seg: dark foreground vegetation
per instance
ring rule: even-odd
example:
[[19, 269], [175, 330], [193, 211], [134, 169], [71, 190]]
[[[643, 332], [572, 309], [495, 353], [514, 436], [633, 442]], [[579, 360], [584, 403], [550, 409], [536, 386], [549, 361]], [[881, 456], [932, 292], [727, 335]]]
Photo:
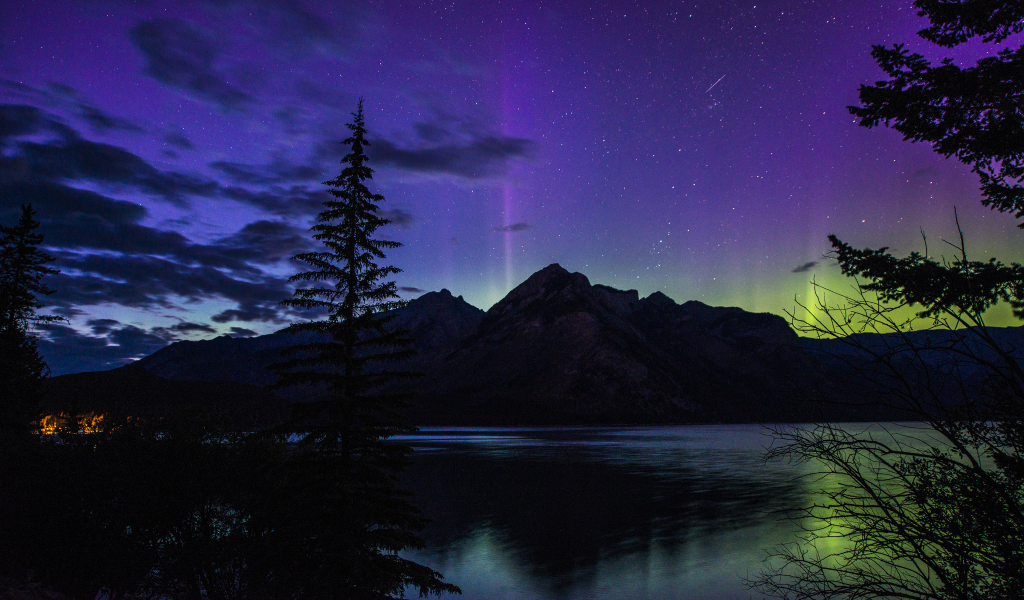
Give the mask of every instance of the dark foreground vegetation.
[[[414, 374], [369, 368], [411, 352], [401, 330], [385, 328], [388, 311], [400, 307], [393, 283], [382, 282], [397, 269], [375, 264], [397, 243], [372, 238], [376, 229], [388, 222], [376, 215], [381, 196], [370, 193], [364, 183], [372, 174], [366, 163], [362, 102], [352, 121], [341, 175], [327, 183], [332, 195], [312, 230], [326, 250], [295, 257], [311, 268], [293, 277], [298, 289], [285, 303], [326, 318], [293, 326], [293, 331], [312, 331], [327, 337], [289, 349], [275, 367], [278, 387], [296, 386], [319, 391], [315, 401], [295, 404], [291, 412], [275, 397], [254, 387], [240, 391], [252, 395], [248, 405], [233, 397], [173, 399], [175, 388], [127, 404], [73, 390], [63, 411], [41, 418], [39, 401], [47, 368], [37, 351], [31, 328], [56, 318], [36, 314], [48, 292], [42, 280], [51, 270], [31, 207], [24, 207], [19, 225], [0, 229], [0, 370], [0, 594], [54, 592], [74, 598], [180, 598], [215, 600], [250, 598], [317, 598], [375, 599], [404, 597], [407, 589], [423, 595], [460, 591], [431, 569], [399, 557], [399, 551], [423, 545], [416, 533], [426, 522], [395, 482], [410, 449], [387, 438], [408, 430], [401, 411], [405, 396], [380, 392], [382, 384]], [[130, 390], [146, 384], [147, 372], [131, 372], [120, 384]], [[78, 403], [104, 404], [100, 415]], [[218, 395], [218, 385], [210, 383], [202, 393]], [[264, 405], [255, 417], [246, 410], [259, 403]]]
[[[949, 258], [936, 259], [923, 238], [924, 252], [896, 258], [885, 249], [858, 249], [832, 235], [833, 257], [856, 284], [849, 293], [816, 286], [815, 303], [792, 317], [795, 328], [806, 335], [842, 342], [846, 349], [836, 360], [863, 358], [852, 369], [872, 401], [907, 411], [922, 427], [872, 436], [845, 426], [822, 425], [809, 429], [776, 431], [779, 444], [768, 456], [808, 463], [814, 487], [823, 485], [812, 506], [794, 516], [804, 528], [804, 540], [777, 549], [754, 587], [768, 595], [789, 598], [860, 599], [875, 598], [985, 600], [1024, 598], [1024, 347], [985, 324], [985, 312], [999, 302], [1008, 302], [1018, 320], [1024, 318], [1024, 265], [972, 260], [962, 230]], [[1008, 47], [963, 69], [948, 59], [936, 65], [898, 45], [874, 48], [873, 55], [889, 79], [860, 89], [861, 106], [849, 108], [865, 127], [885, 125], [902, 132], [907, 140], [931, 143], [935, 151], [968, 164], [980, 179], [984, 205], [1024, 218], [1024, 47]], [[1024, 6], [1018, 0], [917, 0], [914, 4], [931, 24], [918, 35], [941, 47], [952, 48], [974, 39], [997, 45], [1024, 30]]]

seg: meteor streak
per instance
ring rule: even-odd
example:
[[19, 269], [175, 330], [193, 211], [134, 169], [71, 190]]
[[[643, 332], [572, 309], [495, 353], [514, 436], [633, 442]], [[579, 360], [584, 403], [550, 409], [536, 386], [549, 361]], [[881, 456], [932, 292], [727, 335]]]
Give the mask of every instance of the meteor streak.
[[710, 92], [710, 90], [714, 87], [723, 79], [724, 79], [725, 75], [724, 75], [721, 77], [706, 90], [706, 93]]

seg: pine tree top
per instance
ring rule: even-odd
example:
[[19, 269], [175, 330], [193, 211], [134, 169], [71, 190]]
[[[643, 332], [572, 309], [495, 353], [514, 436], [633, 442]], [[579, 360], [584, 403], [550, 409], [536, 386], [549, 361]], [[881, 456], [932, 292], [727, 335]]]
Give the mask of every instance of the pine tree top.
[[43, 243], [43, 235], [34, 231], [41, 225], [34, 217], [35, 212], [30, 204], [22, 206], [22, 214], [16, 226], [0, 226], [0, 328], [14, 326], [24, 329], [31, 323], [45, 323], [62, 320], [60, 317], [34, 314], [36, 310], [43, 306], [37, 295], [49, 295], [55, 292], [43, 283], [43, 276], [60, 274], [58, 270], [46, 265], [56, 259], [38, 247]]

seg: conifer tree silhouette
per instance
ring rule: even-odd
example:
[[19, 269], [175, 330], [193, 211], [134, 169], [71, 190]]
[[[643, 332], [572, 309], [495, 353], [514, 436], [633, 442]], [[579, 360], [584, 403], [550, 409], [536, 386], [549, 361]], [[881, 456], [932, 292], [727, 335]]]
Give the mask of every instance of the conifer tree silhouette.
[[[312, 597], [367, 598], [402, 597], [406, 586], [417, 587], [420, 593], [460, 592], [457, 587], [442, 582], [440, 574], [397, 555], [400, 550], [423, 546], [416, 533], [426, 522], [394, 485], [411, 449], [387, 438], [416, 430], [405, 423], [402, 411], [409, 396], [385, 390], [387, 384], [417, 375], [388, 367], [414, 353], [405, 331], [390, 326], [395, 310], [406, 305], [398, 299], [395, 282], [384, 280], [401, 269], [377, 263], [385, 258], [385, 250], [401, 247], [400, 243], [373, 237], [377, 230], [390, 222], [377, 214], [383, 196], [370, 192], [365, 183], [372, 175], [365, 152], [367, 143], [362, 98], [348, 126], [352, 134], [342, 142], [351, 149], [341, 161], [345, 166], [339, 176], [327, 182], [332, 199], [327, 201], [310, 231], [326, 249], [295, 255], [311, 269], [292, 276], [289, 281], [309, 286], [296, 288], [293, 297], [281, 303], [292, 308], [317, 310], [327, 314], [323, 319], [295, 324], [287, 329], [308, 341], [285, 350], [286, 359], [270, 367], [280, 375], [276, 388], [294, 386], [313, 391], [314, 399], [295, 403], [289, 429], [302, 437], [288, 470], [289, 482], [282, 489], [297, 490], [287, 498], [290, 523], [273, 534], [276, 562], [293, 564], [275, 578], [275, 584]], [[307, 558], [294, 563], [296, 552]]]
[[0, 435], [29, 433], [38, 402], [40, 381], [49, 374], [49, 369], [37, 350], [36, 339], [29, 330], [32, 325], [59, 321], [60, 317], [36, 314], [36, 310], [43, 306], [37, 295], [48, 295], [54, 293], [42, 281], [43, 277], [60, 273], [46, 264], [55, 259], [39, 248], [43, 241], [43, 235], [35, 232], [39, 225], [31, 205], [23, 205], [19, 222], [13, 226], [0, 226], [0, 322]]

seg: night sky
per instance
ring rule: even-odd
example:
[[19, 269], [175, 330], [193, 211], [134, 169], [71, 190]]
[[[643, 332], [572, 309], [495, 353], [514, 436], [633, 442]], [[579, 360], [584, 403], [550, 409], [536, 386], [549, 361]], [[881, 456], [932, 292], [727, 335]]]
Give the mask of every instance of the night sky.
[[21, 203], [32, 202], [61, 275], [46, 280], [56, 290], [47, 309], [71, 321], [42, 331], [41, 349], [56, 374], [111, 368], [178, 340], [268, 333], [302, 317], [277, 305], [292, 292], [285, 279], [300, 268], [287, 257], [311, 247], [307, 230], [326, 195], [321, 181], [337, 176], [350, 114], [364, 96], [375, 190], [393, 223], [380, 232], [406, 245], [390, 254], [404, 298], [445, 287], [485, 310], [536, 270], [555, 262], [613, 287], [781, 314], [807, 295], [811, 278], [846, 290], [849, 284], [823, 256], [830, 232], [859, 247], [891, 246], [898, 255], [923, 248], [919, 230], [926, 230], [932, 255], [954, 253], [938, 239], [954, 239], [953, 206], [959, 211], [972, 259], [1021, 260], [1019, 232], [1013, 218], [981, 207], [977, 179], [966, 166], [903, 140], [895, 130], [860, 128], [845, 107], [857, 102], [857, 85], [881, 79], [869, 45], [903, 42], [933, 58], [949, 55], [964, 64], [994, 50], [973, 44], [954, 52], [930, 47], [914, 35], [924, 24], [907, 1], [533, 2], [421, 2], [230, 0], [204, 2], [6, 1], [0, 11], [0, 222], [14, 224]]

